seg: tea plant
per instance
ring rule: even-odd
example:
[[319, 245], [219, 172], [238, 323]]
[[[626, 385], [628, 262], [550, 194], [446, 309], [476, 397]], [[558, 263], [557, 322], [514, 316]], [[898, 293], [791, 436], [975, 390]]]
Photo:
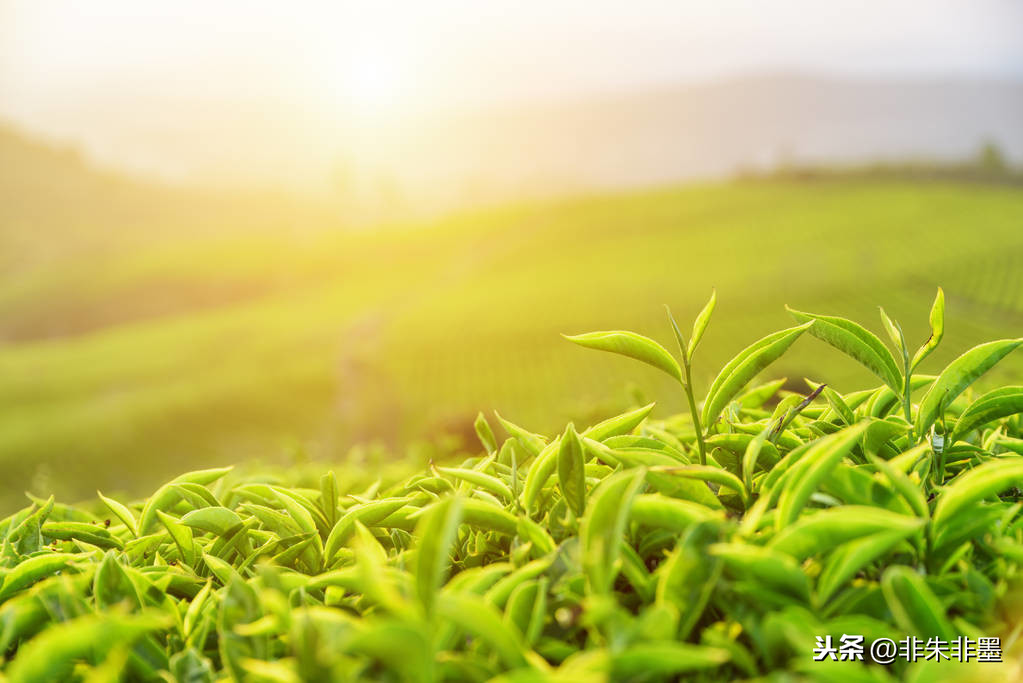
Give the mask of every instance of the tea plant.
[[[813, 662], [815, 637], [853, 633], [868, 638], [1000, 636], [1008, 654], [1019, 632], [1009, 606], [1023, 561], [1023, 424], [1023, 387], [1003, 387], [972, 399], [968, 386], [1023, 342], [1023, 338], [981, 344], [933, 376], [914, 373], [942, 339], [944, 301], [940, 289], [931, 316], [932, 337], [910, 358], [901, 328], [881, 311], [895, 354], [867, 329], [846, 319], [792, 311], [799, 325], [762, 338], [723, 367], [699, 404], [692, 380], [692, 360], [715, 307], [713, 295], [686, 340], [668, 312], [681, 360], [651, 339], [624, 330], [571, 336], [574, 343], [639, 359], [673, 376], [688, 397], [689, 414], [652, 421], [648, 404], [578, 431], [573, 425], [549, 438], [497, 417], [507, 437], [500, 440], [482, 414], [475, 424], [484, 451], [455, 466], [438, 465], [393, 484], [355, 490], [329, 471], [315, 487], [283, 486], [218, 468], [184, 474], [130, 506], [100, 494], [94, 505], [74, 507], [43, 499], [0, 522], [0, 644], [4, 680], [482, 681], [729, 680], [779, 675], [816, 680], [927, 681], [944, 674], [936, 663]], [[813, 381], [806, 396], [782, 390], [782, 381], [749, 384], [807, 331], [856, 359], [882, 379], [881, 387], [843, 394]]]

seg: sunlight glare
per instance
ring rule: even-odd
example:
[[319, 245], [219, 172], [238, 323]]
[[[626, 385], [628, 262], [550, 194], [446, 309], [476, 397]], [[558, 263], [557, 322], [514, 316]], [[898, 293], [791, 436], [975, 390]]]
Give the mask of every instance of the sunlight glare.
[[339, 67], [335, 76], [335, 99], [345, 112], [357, 118], [390, 118], [398, 114], [399, 106], [407, 96], [407, 79], [395, 55], [370, 48], [349, 52]]

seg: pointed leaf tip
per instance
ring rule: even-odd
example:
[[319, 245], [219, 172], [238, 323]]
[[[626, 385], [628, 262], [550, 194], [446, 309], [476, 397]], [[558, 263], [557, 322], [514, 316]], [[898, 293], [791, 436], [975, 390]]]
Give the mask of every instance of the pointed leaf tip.
[[565, 337], [570, 341], [586, 348], [607, 351], [635, 359], [657, 368], [681, 382], [682, 378], [681, 368], [673, 356], [656, 341], [630, 331], [613, 330], [585, 333]]
[[712, 293], [710, 298], [707, 303], [698, 315], [694, 323], [692, 335], [687, 350], [688, 357], [691, 358], [695, 352], [709, 323], [711, 317], [716, 306], [716, 290], [712, 288]]
[[890, 350], [877, 336], [854, 321], [835, 316], [828, 316], [803, 312], [786, 306], [787, 311], [798, 321], [815, 323], [809, 330], [811, 334], [853, 358], [880, 378], [897, 394], [902, 390], [902, 374], [894, 357]]

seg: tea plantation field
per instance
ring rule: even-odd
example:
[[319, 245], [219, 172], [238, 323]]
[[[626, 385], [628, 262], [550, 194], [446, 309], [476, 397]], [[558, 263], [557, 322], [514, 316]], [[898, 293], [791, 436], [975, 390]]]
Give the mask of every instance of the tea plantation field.
[[[1012, 187], [837, 180], [808, 183], [772, 181], [712, 184], [501, 207], [433, 221], [350, 231], [307, 229], [259, 233], [183, 231], [180, 237], [118, 249], [82, 251], [0, 278], [0, 358], [0, 498], [6, 511], [23, 505], [26, 487], [67, 500], [103, 492], [136, 496], [186, 469], [257, 459], [281, 463], [339, 460], [353, 443], [373, 443], [352, 455], [357, 461], [378, 462], [418, 440], [468, 437], [477, 410], [494, 410], [535, 431], [557, 429], [570, 419], [585, 425], [646, 400], [656, 400], [655, 418], [682, 411], [684, 396], [656, 372], [613, 357], [599, 362], [562, 339], [559, 333], [622, 328], [649, 331], [666, 345], [663, 303], [681, 318], [694, 316], [714, 286], [722, 302], [695, 364], [694, 382], [704, 389], [725, 361], [761, 335], [791, 324], [783, 305], [855, 318], [882, 334], [877, 305], [899, 319], [915, 344], [926, 338], [928, 307], [939, 284], [947, 295], [946, 340], [920, 370], [929, 373], [981, 340], [1023, 336], [1023, 193]], [[844, 393], [875, 385], [861, 366], [824, 345], [799, 340], [772, 370], [772, 375], [822, 380]], [[1010, 356], [999, 367], [998, 381], [1020, 383], [1023, 359]], [[411, 459], [425, 461], [431, 450], [413, 447]]]

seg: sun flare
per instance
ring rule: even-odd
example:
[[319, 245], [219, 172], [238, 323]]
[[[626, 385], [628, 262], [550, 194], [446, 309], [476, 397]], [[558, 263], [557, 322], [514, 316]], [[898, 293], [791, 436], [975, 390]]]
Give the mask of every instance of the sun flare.
[[346, 57], [334, 76], [335, 100], [344, 110], [358, 117], [373, 117], [392, 116], [397, 112], [399, 105], [408, 95], [408, 82], [407, 75], [393, 56], [361, 50], [359, 54]]

